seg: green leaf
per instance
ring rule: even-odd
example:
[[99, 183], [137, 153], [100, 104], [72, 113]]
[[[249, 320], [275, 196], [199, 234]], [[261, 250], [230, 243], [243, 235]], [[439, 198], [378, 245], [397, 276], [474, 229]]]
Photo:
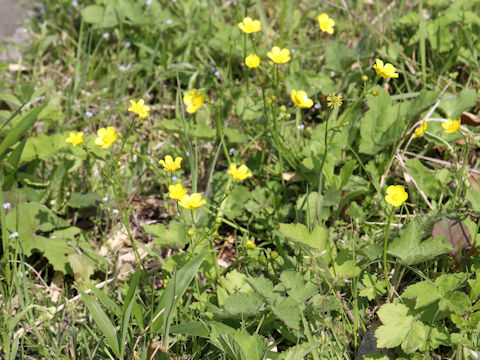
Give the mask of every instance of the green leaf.
[[273, 283], [269, 280], [261, 276], [262, 277], [251, 278], [247, 278], [246, 281], [254, 290], [257, 293], [263, 298], [269, 302], [269, 303], [273, 301], [277, 296], [273, 291]]
[[97, 24], [98, 24], [102, 21], [104, 12], [104, 7], [99, 5], [90, 5], [81, 10], [81, 15], [83, 19], [86, 23]]
[[75, 192], [71, 194], [70, 198], [67, 202], [67, 205], [73, 208], [93, 208], [98, 206], [102, 200], [102, 199], [98, 194], [92, 193], [83, 193]]
[[289, 349], [281, 353], [279, 359], [282, 360], [303, 360], [311, 351], [320, 346], [321, 345], [317, 343], [311, 344], [313, 343], [305, 343], [303, 344], [298, 345], [290, 347], [289, 348]]
[[305, 282], [303, 276], [299, 273], [295, 271], [291, 270], [286, 270], [280, 275], [281, 283], [285, 288], [288, 295], [295, 300], [298, 304], [302, 304], [316, 292], [318, 291], [318, 287], [310, 281]]
[[93, 276], [94, 270], [95, 270], [93, 266], [88, 264], [83, 255], [79, 254], [72, 254], [68, 256], [68, 262], [74, 273], [75, 281], [81, 283], [88, 282], [92, 274]]
[[298, 329], [302, 313], [302, 309], [294, 299], [289, 297], [277, 297], [271, 305], [272, 312], [282, 321], [289, 327], [293, 329]]
[[427, 338], [428, 334], [428, 327], [419, 321], [415, 320], [414, 316], [408, 315], [408, 308], [402, 304], [392, 304], [384, 304], [377, 313], [380, 319], [383, 324], [374, 332], [377, 339], [377, 346], [381, 348], [393, 348], [402, 345], [402, 349], [408, 354], [412, 353], [423, 345]]
[[[137, 287], [140, 279], [141, 272], [139, 268], [137, 268], [130, 281], [129, 289], [125, 298], [124, 303], [122, 308], [121, 325], [121, 338], [120, 343], [123, 344], [125, 343], [127, 337], [127, 333], [131, 315], [135, 301], [137, 291]], [[121, 347], [121, 357], [123, 357], [125, 347]]]
[[334, 261], [333, 266], [331, 269], [331, 273], [338, 278], [349, 278], [354, 277], [360, 274], [361, 269], [356, 265], [356, 263], [353, 252], [349, 250], [341, 250], [338, 254]]
[[363, 118], [359, 122], [361, 137], [359, 147], [359, 151], [365, 154], [374, 155], [378, 153], [385, 147], [396, 141], [404, 127], [403, 121], [401, 119], [404, 113], [404, 107], [397, 103], [392, 103], [389, 94], [382, 88], [378, 86], [374, 88], [378, 93], [377, 97], [370, 94], [366, 96], [369, 109]]
[[466, 88], [458, 94], [445, 94], [439, 106], [446, 113], [446, 117], [452, 119], [457, 119], [461, 116], [463, 112], [471, 109], [475, 106], [477, 102], [478, 96], [475, 90]]
[[393, 256], [399, 259], [400, 262], [405, 265], [411, 265], [430, 260], [440, 255], [448, 253], [452, 250], [451, 245], [445, 242], [445, 237], [437, 237], [428, 239], [420, 243], [420, 232], [418, 226], [415, 221], [412, 221], [403, 231], [400, 237], [394, 240], [388, 247], [388, 253]]
[[[166, 312], [172, 313], [174, 307], [183, 296], [193, 278], [196, 274], [204, 259], [206, 252], [203, 252], [195, 256], [182, 266], [182, 268], [176, 272], [176, 277], [174, 281], [171, 280], [160, 298], [156, 309], [152, 318], [156, 319], [151, 326], [152, 332], [158, 332], [161, 326], [164, 322], [163, 318]], [[169, 308], [167, 305], [167, 295], [173, 287], [175, 296], [173, 304]]]
[[199, 322], [193, 322], [183, 323], [176, 325], [170, 326], [170, 334], [181, 334], [188, 335], [196, 337], [209, 338], [210, 334], [209, 328], [203, 322], [197, 321]]
[[441, 298], [442, 294], [435, 285], [428, 281], [422, 281], [408, 286], [402, 294], [401, 297], [406, 298], [416, 298], [417, 300], [415, 308], [417, 309], [421, 307], [426, 306], [436, 301]]
[[225, 311], [231, 316], [243, 318], [253, 315], [258, 312], [264, 301], [255, 293], [251, 294], [243, 293], [237, 293], [229, 296], [225, 302], [224, 307]]
[[362, 285], [363, 283], [364, 288], [359, 291], [359, 296], [367, 297], [370, 301], [376, 298], [377, 295], [381, 296], [385, 293], [386, 285], [387, 285], [385, 280], [378, 280], [376, 275], [365, 274], [362, 280]]
[[331, 258], [330, 250], [328, 244], [328, 231], [323, 227], [316, 225], [312, 232], [310, 233], [305, 225], [301, 224], [288, 224], [280, 223], [280, 232], [285, 236], [289, 238], [297, 244], [306, 250], [310, 251], [314, 249], [321, 253], [325, 261], [329, 262]]
[[89, 310], [95, 322], [102, 332], [108, 344], [117, 357], [121, 358], [120, 348], [118, 340], [116, 331], [114, 326], [105, 313], [101, 308], [98, 302], [81, 290], [79, 288], [78, 292], [79, 291], [85, 304]]
[[5, 157], [6, 150], [11, 146], [15, 144], [25, 131], [29, 129], [35, 122], [39, 113], [42, 111], [46, 104], [41, 105], [32, 110], [25, 116], [23, 118], [19, 123], [10, 130], [8, 132], [6, 136], [0, 144], [0, 161]]
[[144, 231], [154, 236], [154, 243], [159, 246], [164, 247], [175, 249], [183, 249], [189, 240], [187, 233], [187, 229], [185, 224], [178, 222], [172, 222], [167, 229], [164, 225], [159, 223], [152, 225], [143, 225]]

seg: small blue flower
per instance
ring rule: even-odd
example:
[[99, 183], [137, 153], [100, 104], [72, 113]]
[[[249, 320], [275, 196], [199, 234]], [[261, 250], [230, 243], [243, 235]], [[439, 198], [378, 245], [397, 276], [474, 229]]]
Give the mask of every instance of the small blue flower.
[[234, 151], [235, 153], [235, 148], [230, 148], [229, 151], [230, 155], [233, 155]]
[[316, 109], [320, 109], [321, 108], [321, 104], [319, 103], [315, 103], [314, 108]]
[[131, 46], [131, 43], [128, 41], [127, 41], [124, 46], [127, 48]]
[[6, 210], [9, 210], [7, 209], [11, 208], [11, 204], [10, 202], [6, 202], [3, 204], [3, 208]]
[[108, 39], [109, 37], [110, 36], [108, 32], [106, 32], [101, 36], [105, 39]]
[[301, 124], [297, 126], [298, 131], [299, 130], [303, 130], [305, 127], [305, 125], [303, 124]]
[[174, 175], [173, 177], [172, 175], [172, 181], [176, 181], [177, 179], [178, 178]]
[[169, 25], [173, 23], [174, 22], [170, 19], [168, 19], [167, 21], [166, 19], [166, 24]]
[[93, 117], [93, 113], [89, 111], [86, 111], [85, 114], [85, 116], [90, 117], [88, 118]]
[[9, 235], [9, 239], [16, 238], [19, 236], [19, 233], [15, 231], [15, 232]]
[[220, 72], [218, 71], [216, 71], [215, 74], [216, 77], [220, 77]]
[[78, 7], [78, 1], [77, 0], [73, 0], [72, 2], [72, 6], [77, 7]]
[[146, 6], [149, 7], [151, 5], [152, 1], [153, 0], [146, 0]]
[[125, 72], [126, 71], [126, 67], [123, 65], [121, 65], [118, 67], [120, 71]]

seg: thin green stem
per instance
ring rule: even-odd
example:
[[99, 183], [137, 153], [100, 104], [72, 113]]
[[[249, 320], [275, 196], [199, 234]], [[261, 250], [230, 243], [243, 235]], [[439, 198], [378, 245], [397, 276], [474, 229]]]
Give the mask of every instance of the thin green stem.
[[385, 232], [384, 246], [383, 253], [383, 265], [384, 275], [387, 286], [387, 300], [389, 304], [390, 302], [390, 283], [388, 277], [387, 256], [387, 252], [388, 240], [390, 231], [390, 227], [392, 219], [394, 212], [394, 208], [392, 208], [390, 213], [388, 219]]

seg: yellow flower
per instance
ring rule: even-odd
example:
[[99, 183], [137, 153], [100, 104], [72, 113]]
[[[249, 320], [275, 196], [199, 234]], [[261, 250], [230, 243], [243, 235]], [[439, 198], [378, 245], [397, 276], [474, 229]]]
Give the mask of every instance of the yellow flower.
[[184, 94], [183, 101], [186, 106], [187, 106], [186, 111], [191, 114], [195, 113], [202, 105], [204, 101], [204, 96], [203, 92], [197, 93], [197, 89], [191, 89], [190, 92], [185, 95]]
[[309, 108], [313, 106], [313, 100], [309, 98], [305, 91], [300, 91], [292, 90], [291, 93], [291, 98], [295, 105], [301, 108]]
[[237, 170], [237, 168], [236, 164], [230, 164], [230, 167], [228, 171], [228, 174], [232, 176], [235, 180], [239, 181], [243, 181], [247, 178], [252, 177], [252, 174], [246, 165], [241, 165]]
[[376, 62], [373, 67], [378, 75], [383, 78], [385, 79], [394, 78], [398, 78], [399, 74], [397, 72], [396, 74], [396, 69], [392, 64], [388, 63], [384, 65], [383, 61], [379, 59], [376, 59]]
[[76, 146], [82, 143], [83, 143], [83, 132], [76, 132], [78, 133], [72, 132], [71, 131], [69, 137], [66, 138], [66, 142], [70, 143], [74, 146]]
[[461, 119], [459, 118], [460, 119], [454, 120], [448, 119], [448, 120], [442, 123], [442, 127], [446, 130], [443, 131], [446, 133], [455, 133], [459, 128], [461, 123]]
[[415, 129], [415, 134], [414, 132], [413, 138], [422, 137], [424, 134], [427, 128], [427, 123], [424, 119], [421, 124], [418, 128]]
[[200, 207], [206, 203], [206, 199], [201, 199], [201, 194], [197, 193], [193, 193], [192, 195], [184, 195], [182, 199], [180, 200], [178, 204], [186, 209], [191, 210], [195, 210]]
[[385, 201], [393, 206], [397, 207], [402, 205], [408, 198], [408, 194], [405, 190], [403, 186], [399, 185], [392, 185], [388, 187], [386, 191], [387, 195], [385, 197]]
[[340, 107], [343, 103], [343, 96], [339, 94], [340, 95], [336, 95], [335, 93], [331, 93], [333, 94], [328, 95], [326, 99], [327, 101], [327, 105], [331, 108], [335, 108]]
[[281, 64], [286, 63], [291, 60], [290, 53], [291, 52], [287, 49], [281, 49], [277, 46], [274, 46], [271, 50], [271, 51], [267, 53], [267, 56], [274, 62], [278, 64]]
[[159, 160], [159, 164], [163, 166], [164, 170], [173, 172], [181, 168], [181, 161], [184, 159], [181, 157], [176, 157], [174, 161], [172, 157], [173, 156], [167, 155], [164, 160]]
[[128, 109], [128, 111], [133, 112], [138, 115], [140, 119], [144, 119], [145, 118], [149, 115], [150, 107], [145, 105], [144, 106], [144, 101], [145, 100], [141, 99], [136, 102], [134, 100], [130, 100], [131, 105]]
[[328, 32], [331, 36], [334, 32], [334, 29], [332, 28], [336, 25], [335, 24], [334, 20], [324, 13], [322, 13], [322, 14], [318, 16], [318, 20], [321, 32]]
[[253, 54], [249, 54], [245, 59], [245, 63], [247, 67], [251, 68], [255, 68], [259, 66], [260, 64], [260, 59], [257, 55]]
[[180, 200], [186, 195], [187, 191], [181, 184], [176, 184], [174, 185], [170, 185], [169, 188], [169, 197], [173, 199]]
[[243, 32], [248, 34], [260, 31], [261, 29], [261, 22], [258, 20], [253, 20], [253, 19], [249, 17], [245, 17], [242, 22], [238, 24], [238, 26]]
[[95, 139], [95, 144], [101, 146], [105, 149], [110, 147], [116, 140], [118, 138], [116, 134], [115, 133], [115, 127], [111, 126], [107, 128], [100, 128], [97, 133], [98, 136], [96, 140]]

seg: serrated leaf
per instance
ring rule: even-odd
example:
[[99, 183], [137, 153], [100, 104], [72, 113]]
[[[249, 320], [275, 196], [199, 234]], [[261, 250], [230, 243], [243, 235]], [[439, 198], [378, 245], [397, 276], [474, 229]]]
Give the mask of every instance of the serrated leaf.
[[272, 311], [275, 315], [289, 327], [293, 329], [298, 329], [301, 317], [302, 311], [295, 300], [291, 298], [279, 297], [271, 304]]
[[280, 279], [288, 295], [292, 298], [298, 303], [303, 303], [317, 291], [318, 291], [318, 287], [310, 281], [305, 282], [303, 276], [297, 272], [291, 270], [287, 270], [282, 272]]
[[246, 281], [254, 290], [256, 293], [269, 302], [272, 302], [278, 295], [274, 293], [273, 288], [273, 283], [269, 280], [261, 276], [262, 277], [252, 278], [247, 278]]
[[87, 282], [90, 278], [90, 277], [94, 272], [94, 267], [88, 264], [84, 257], [80, 254], [73, 254], [68, 256], [68, 262], [74, 273], [75, 281], [80, 282]]
[[407, 353], [412, 353], [422, 345], [427, 338], [428, 333], [428, 329], [423, 323], [415, 320], [414, 316], [407, 315], [408, 309], [405, 305], [392, 303], [383, 305], [377, 313], [380, 319], [383, 324], [375, 332], [375, 336], [377, 339], [377, 346], [381, 348], [393, 348], [402, 345], [402, 349]]
[[415, 307], [416, 309], [430, 304], [440, 299], [442, 295], [439, 291], [435, 285], [430, 282], [426, 281], [422, 281], [408, 286], [402, 294], [402, 298], [416, 298], [417, 302]]
[[183, 223], [172, 222], [167, 229], [164, 224], [144, 225], [143, 226], [144, 231], [154, 236], [154, 242], [157, 246], [166, 247], [174, 249], [182, 249], [185, 247], [189, 240], [186, 227]]
[[376, 275], [365, 274], [362, 280], [362, 285], [363, 283], [364, 288], [359, 291], [359, 295], [365, 297], [370, 301], [374, 299], [378, 295], [382, 295], [385, 293], [386, 285], [387, 285], [385, 280], [378, 280]]
[[264, 301], [256, 294], [236, 293], [229, 296], [225, 302], [224, 307], [225, 311], [230, 315], [241, 318], [247, 317], [253, 315], [258, 312], [262, 305]]
[[403, 231], [400, 237], [394, 240], [388, 247], [388, 253], [393, 256], [399, 259], [400, 262], [405, 265], [411, 265], [430, 260], [440, 255], [448, 253], [452, 250], [450, 244], [446, 243], [443, 237], [436, 237], [420, 242], [421, 237], [419, 228], [415, 221], [412, 221]]
[[316, 225], [312, 232], [310, 233], [305, 225], [301, 224], [286, 224], [280, 223], [280, 232], [285, 236], [289, 238], [298, 244], [305, 247], [310, 250], [314, 249], [321, 253], [324, 259], [328, 262], [331, 256], [328, 244], [328, 230], [323, 227]]

